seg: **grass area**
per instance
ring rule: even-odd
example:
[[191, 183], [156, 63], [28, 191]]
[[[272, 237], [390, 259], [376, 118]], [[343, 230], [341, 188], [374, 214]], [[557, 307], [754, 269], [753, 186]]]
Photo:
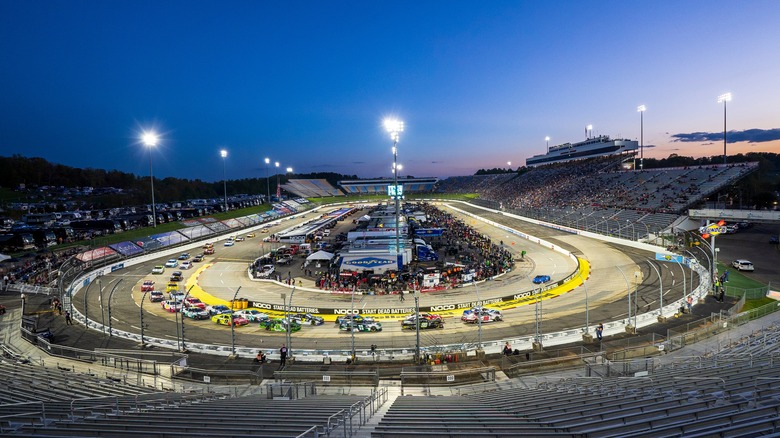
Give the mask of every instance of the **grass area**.
[[776, 302], [776, 301], [770, 298], [764, 297], [763, 298], [751, 300], [746, 300], [744, 307], [742, 309], [743, 312], [764, 306], [768, 304]]
[[750, 274], [745, 274], [741, 272], [729, 265], [718, 263], [718, 273], [722, 274], [727, 269], [729, 272], [728, 286], [745, 289], [749, 289], [765, 287], [767, 285], [749, 277]]

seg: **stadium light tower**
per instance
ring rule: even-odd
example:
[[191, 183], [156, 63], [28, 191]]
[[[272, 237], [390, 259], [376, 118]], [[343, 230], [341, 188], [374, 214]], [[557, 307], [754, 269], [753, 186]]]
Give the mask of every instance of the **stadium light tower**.
[[280, 192], [279, 183], [280, 185], [279, 178], [279, 171], [280, 163], [277, 161], [274, 163], [277, 170], [277, 184], [276, 188], [277, 196], [277, 201], [279, 201], [280, 196]]
[[587, 137], [588, 139], [591, 138], [592, 134], [593, 126], [594, 125], [590, 124], [588, 126], [587, 124], [586, 131]]
[[145, 146], [149, 148], [150, 166], [151, 197], [152, 201], [152, 205], [153, 227], [157, 228], [156, 227], [156, 211], [154, 195], [153, 173], [152, 158], [152, 148], [156, 146], [159, 142], [159, 138], [157, 134], [152, 131], [147, 131], [142, 134], [142, 141]]
[[267, 185], [267, 197], [266, 201], [270, 204], [270, 185], [269, 170], [270, 158], [265, 158], [266, 169]]
[[223, 163], [223, 176], [224, 198], [224, 211], [227, 212], [228, 210], [227, 198], [226, 191], [226, 163], [225, 165], [226, 158], [228, 154], [227, 150], [223, 149], [220, 151], [220, 155], [222, 159]]
[[646, 106], [644, 105], [640, 105], [637, 109], [640, 114], [640, 170], [643, 170], [643, 114], [646, 110]]
[[402, 263], [400, 247], [400, 228], [399, 217], [400, 203], [398, 185], [398, 172], [399, 168], [397, 162], [397, 145], [400, 134], [404, 129], [404, 122], [394, 119], [386, 119], [384, 122], [385, 128], [390, 135], [393, 142], [392, 152], [393, 156], [394, 195], [395, 205], [395, 222], [397, 269], [400, 273], [402, 267]]
[[549, 144], [550, 138], [551, 137], [547, 136], [545, 138], [546, 143], [547, 153], [549, 153]]
[[724, 146], [723, 163], [726, 164], [727, 162], [727, 137], [726, 139], [727, 133], [727, 102], [731, 101], [732, 97], [731, 93], [726, 93], [718, 96], [718, 103], [722, 102], [724, 105]]

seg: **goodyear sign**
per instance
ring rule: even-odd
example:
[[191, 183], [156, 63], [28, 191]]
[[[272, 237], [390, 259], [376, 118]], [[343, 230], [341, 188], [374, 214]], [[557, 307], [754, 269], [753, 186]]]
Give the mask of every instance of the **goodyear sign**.
[[656, 253], [655, 256], [655, 260], [660, 261], [672, 262], [679, 263], [685, 263], [685, 261], [683, 257], [679, 255], [669, 254]]
[[351, 260], [343, 262], [343, 264], [347, 265], [364, 267], [369, 268], [383, 266], [395, 263], [395, 260], [391, 260], [387, 259], [372, 257], [367, 257], [365, 258]]
[[698, 231], [701, 235], [705, 239], [711, 236], [716, 236], [720, 234], [725, 234], [726, 230], [725, 226], [726, 222], [722, 220], [721, 221], [709, 225], [704, 227], [700, 227]]

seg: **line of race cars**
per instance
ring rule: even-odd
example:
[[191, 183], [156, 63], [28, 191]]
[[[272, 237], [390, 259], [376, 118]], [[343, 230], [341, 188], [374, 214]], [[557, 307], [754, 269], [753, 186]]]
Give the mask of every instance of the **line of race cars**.
[[[163, 292], [154, 290], [154, 281], [147, 280], [141, 286], [142, 292], [148, 292], [151, 302], [160, 302], [162, 308], [168, 312], [180, 312], [182, 316], [195, 320], [204, 320], [209, 319], [216, 324], [239, 327], [253, 323], [257, 323], [268, 331], [285, 332], [289, 329], [292, 333], [299, 331], [303, 325], [319, 326], [324, 324], [324, 318], [308, 313], [299, 313], [291, 314], [286, 318], [274, 318], [256, 309], [231, 310], [227, 305], [207, 305], [197, 298], [187, 296], [177, 289], [169, 292], [169, 299], [165, 300]], [[358, 314], [337, 316], [336, 325], [342, 332], [375, 332], [382, 331], [382, 324], [372, 318]], [[406, 316], [401, 322], [402, 329], [414, 330], [418, 327], [424, 329], [444, 328], [444, 320], [440, 315], [423, 312]], [[500, 310], [482, 307], [474, 307], [463, 312], [461, 320], [468, 324], [487, 323], [503, 321], [503, 316]]]

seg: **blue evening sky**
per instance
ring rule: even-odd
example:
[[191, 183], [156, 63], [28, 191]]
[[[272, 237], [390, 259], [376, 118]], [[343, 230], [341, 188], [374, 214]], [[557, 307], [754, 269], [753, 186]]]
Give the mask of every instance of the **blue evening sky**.
[[327, 171], [369, 177], [391, 177], [392, 142], [381, 126], [385, 116], [399, 117], [407, 126], [400, 138], [398, 160], [404, 167], [400, 175], [444, 176], [473, 174], [479, 168], [522, 166], [527, 157], [544, 152], [546, 135], [551, 145], [584, 140], [586, 124], [594, 125], [594, 133], [638, 140], [641, 120], [636, 107], [644, 103], [645, 157], [721, 155], [724, 107], [715, 100], [724, 92], [734, 93], [728, 104], [729, 152], [780, 151], [780, 2], [776, 1], [255, 1], [50, 1], [4, 0], [0, 4], [0, 156], [19, 154], [77, 167], [114, 169], [148, 176], [149, 154], [137, 139], [144, 128], [162, 133], [161, 145], [153, 152], [154, 175], [221, 180], [223, 171], [219, 149], [228, 149], [226, 168], [230, 178], [266, 177], [265, 156], [301, 173]]

